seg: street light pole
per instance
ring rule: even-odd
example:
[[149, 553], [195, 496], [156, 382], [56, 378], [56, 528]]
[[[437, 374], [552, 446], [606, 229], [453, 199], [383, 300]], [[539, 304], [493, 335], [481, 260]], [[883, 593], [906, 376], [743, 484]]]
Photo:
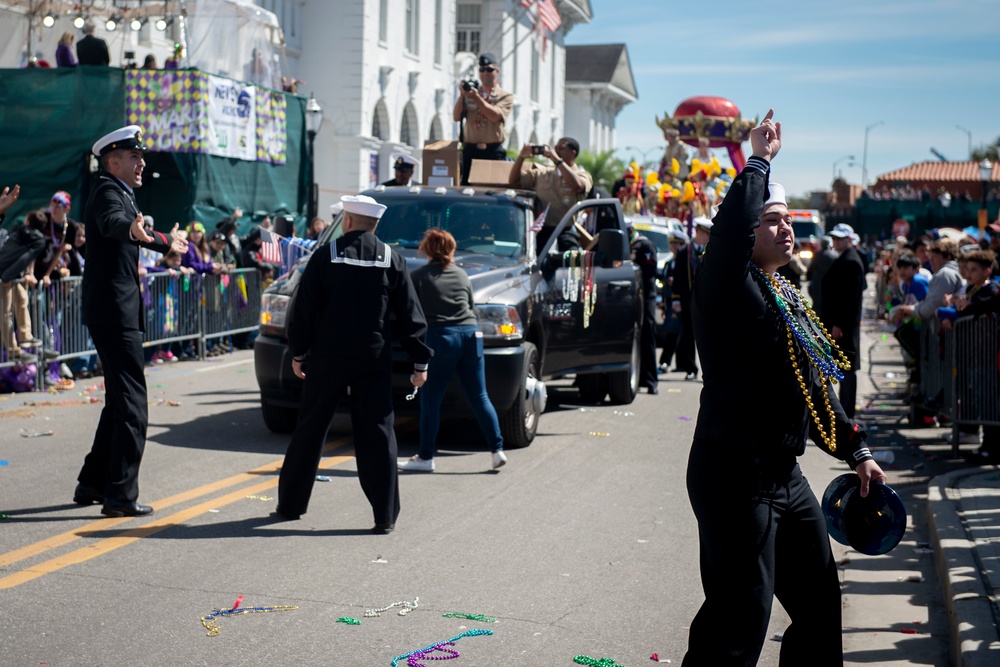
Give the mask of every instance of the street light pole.
[[836, 169], [838, 164], [845, 160], [856, 160], [855, 156], [851, 155], [846, 155], [839, 158], [833, 162], [833, 167], [832, 182], [836, 182]]
[[867, 162], [868, 139], [868, 135], [871, 129], [884, 125], [884, 121], [881, 120], [865, 128], [864, 151], [863, 155], [862, 176], [862, 186], [863, 190], [867, 190], [868, 183]]
[[626, 146], [625, 150], [635, 151], [639, 153], [643, 160], [643, 164], [640, 166], [649, 166], [647, 163], [646, 155], [651, 152], [656, 151], [661, 151], [666, 148], [663, 146], [655, 146], [651, 148], [644, 151], [636, 147], [630, 146]]
[[985, 238], [985, 232], [988, 221], [987, 198], [988, 189], [992, 179], [993, 165], [989, 159], [984, 158], [979, 164], [978, 169], [980, 178], [982, 185], [981, 208], [979, 212], [978, 222], [979, 234], [980, 239]]
[[314, 140], [322, 124], [323, 116], [323, 110], [311, 93], [305, 109], [308, 142], [309, 160], [309, 187], [306, 222], [307, 227], [318, 214], [318, 187], [315, 174], [315, 159]]
[[960, 125], [955, 125], [956, 129], [966, 133], [968, 140], [968, 159], [972, 161], [972, 135], [971, 131], [964, 127]]

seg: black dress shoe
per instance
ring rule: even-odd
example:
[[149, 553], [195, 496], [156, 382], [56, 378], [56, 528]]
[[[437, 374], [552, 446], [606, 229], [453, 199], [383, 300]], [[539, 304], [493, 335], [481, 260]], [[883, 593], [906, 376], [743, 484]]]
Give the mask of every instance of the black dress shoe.
[[91, 487], [78, 484], [74, 493], [73, 502], [79, 505], [86, 506], [103, 503], [105, 499], [103, 494]]
[[299, 520], [302, 514], [295, 514], [284, 511], [280, 505], [276, 509], [271, 515], [275, 517], [280, 520]]
[[153, 513], [153, 508], [149, 506], [139, 504], [135, 501], [127, 502], [118, 501], [110, 499], [105, 499], [101, 513], [109, 517], [135, 517], [148, 515]]
[[390, 524], [376, 523], [374, 527], [371, 530], [372, 533], [378, 535], [382, 535], [390, 533], [394, 530], [394, 524]]

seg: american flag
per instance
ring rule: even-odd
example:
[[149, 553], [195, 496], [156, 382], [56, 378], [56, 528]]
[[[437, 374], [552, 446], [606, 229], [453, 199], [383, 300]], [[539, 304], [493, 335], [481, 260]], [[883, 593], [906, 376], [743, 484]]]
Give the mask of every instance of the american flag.
[[280, 264], [282, 261], [282, 257], [280, 245], [280, 236], [265, 228], [261, 228], [261, 237], [262, 243], [260, 253], [263, 261]]
[[527, 13], [533, 23], [538, 19], [548, 31], [553, 32], [561, 26], [562, 21], [553, 0], [521, 0], [520, 5], [529, 11]]
[[544, 227], [545, 220], [547, 216], [549, 209], [548, 205], [545, 210], [534, 221], [529, 231], [537, 233]]

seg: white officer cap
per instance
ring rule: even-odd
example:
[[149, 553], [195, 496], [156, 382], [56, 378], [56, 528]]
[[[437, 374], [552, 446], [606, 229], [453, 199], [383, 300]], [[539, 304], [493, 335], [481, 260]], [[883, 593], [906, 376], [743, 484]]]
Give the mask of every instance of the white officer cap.
[[348, 195], [340, 197], [345, 212], [377, 219], [380, 219], [387, 207], [369, 196], [363, 195]]
[[852, 227], [844, 222], [836, 225], [829, 233], [829, 236], [836, 238], [849, 238], [853, 237], [855, 233]]
[[678, 241], [683, 244], [686, 244], [690, 242], [688, 235], [682, 230], [676, 229], [672, 229], [669, 233], [670, 240]]
[[144, 152], [149, 149], [142, 143], [142, 131], [140, 127], [136, 125], [130, 125], [107, 134], [98, 140], [92, 147], [92, 152], [96, 157], [100, 157], [109, 152], [116, 149], [139, 150]]
[[344, 208], [343, 202], [337, 202], [330, 205], [331, 218], [336, 217], [336, 215], [340, 213]]
[[410, 155], [401, 153], [396, 155], [396, 158], [394, 162], [394, 169], [413, 170], [419, 162], [418, 159]]
[[782, 205], [787, 207], [787, 202], [785, 190], [783, 186], [777, 183], [771, 182], [768, 186], [769, 190], [767, 198], [763, 205], [762, 212], [766, 211], [769, 206], [774, 205]]
[[708, 217], [702, 216], [694, 217], [693, 224], [697, 226], [701, 227], [707, 231], [711, 229], [715, 225]]

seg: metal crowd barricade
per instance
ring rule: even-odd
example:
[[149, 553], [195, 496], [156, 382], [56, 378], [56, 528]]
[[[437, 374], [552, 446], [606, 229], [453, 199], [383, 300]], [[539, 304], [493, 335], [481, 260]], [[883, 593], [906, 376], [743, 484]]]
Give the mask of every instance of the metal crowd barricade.
[[259, 326], [262, 285], [260, 272], [254, 268], [233, 270], [226, 274], [210, 275], [204, 276], [203, 286], [201, 340], [201, 348], [205, 351], [207, 339], [247, 332], [255, 331]]
[[954, 321], [951, 366], [953, 370], [950, 384], [952, 397], [951, 407], [953, 446], [953, 452], [957, 454], [959, 446], [959, 427], [977, 425], [1000, 426], [1000, 320], [990, 316], [964, 317]]
[[[219, 275], [172, 276], [165, 273], [149, 274], [140, 280], [143, 316], [145, 320], [144, 347], [189, 340], [198, 342], [203, 358], [205, 339], [257, 330], [259, 324], [262, 283], [259, 271], [250, 268]], [[39, 358], [34, 385], [36, 390], [43, 391], [46, 365], [97, 354], [82, 317], [82, 277], [65, 277], [46, 287], [39, 285], [26, 290], [33, 337], [42, 341], [41, 349], [33, 350]], [[16, 335], [16, 327], [11, 317], [0, 311], [3, 322], [0, 333], [0, 371], [17, 366], [18, 362], [8, 358], [9, 337]], [[14, 288], [14, 283], [4, 283], [4, 295]]]
[[953, 337], [951, 331], [942, 331], [940, 321], [936, 318], [921, 323], [920, 336], [920, 352], [918, 361], [920, 377], [920, 387], [925, 409], [950, 417], [952, 384], [951, 383]]
[[144, 347], [188, 340], [201, 340], [201, 324], [200, 309], [203, 291], [203, 278], [200, 274], [186, 275], [170, 275], [166, 273], [151, 273], [141, 279], [143, 314], [145, 318]]
[[[33, 288], [27, 288], [23, 279], [0, 283], [0, 373], [13, 372], [7, 370], [19, 365], [19, 361], [14, 359], [10, 347], [15, 346], [19, 348], [17, 332], [22, 324], [18, 320], [22, 299], [26, 301], [27, 313], [30, 320], [31, 338], [41, 339], [40, 333], [44, 310], [44, 302], [40, 294]], [[42, 388], [42, 377], [36, 374], [34, 385], [36, 389]], [[7, 384], [6, 377], [0, 385]], [[37, 354], [41, 350], [31, 350]]]

